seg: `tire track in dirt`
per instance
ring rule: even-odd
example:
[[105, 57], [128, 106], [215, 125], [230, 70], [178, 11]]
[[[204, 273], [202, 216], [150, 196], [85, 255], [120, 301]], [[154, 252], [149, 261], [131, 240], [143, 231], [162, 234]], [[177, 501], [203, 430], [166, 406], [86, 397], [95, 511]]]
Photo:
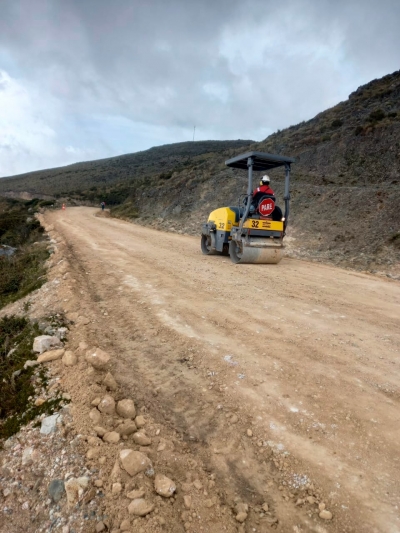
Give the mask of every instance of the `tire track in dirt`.
[[[256, 265], [235, 267], [222, 258], [205, 258], [198, 254], [192, 238], [160, 233], [113, 220], [97, 220], [87, 208], [52, 215], [58, 230], [69, 243], [73, 239], [76, 265], [85, 265], [91, 308], [95, 313], [100, 301], [107, 307], [108, 317], [96, 318], [111, 330], [104, 342], [119, 353], [119, 371], [127, 388], [145, 397], [154, 417], [169, 422], [188, 444], [192, 454], [218, 471], [219, 485], [229, 503], [239, 494], [256, 507], [266, 498], [281, 522], [274, 526], [283, 532], [295, 527], [305, 530], [357, 531], [362, 522], [364, 531], [395, 531], [398, 526], [396, 512], [399, 480], [393, 472], [397, 454], [398, 431], [391, 428], [398, 419], [399, 336], [398, 321], [399, 285], [329, 267], [292, 261], [283, 262], [265, 275], [265, 268]], [[335, 516], [333, 522], [321, 524], [313, 504], [293, 505], [299, 497], [311, 493], [327, 501]], [[263, 527], [257, 514], [253, 512], [246, 526]], [[99, 336], [100, 327], [95, 329], [93, 337]]]

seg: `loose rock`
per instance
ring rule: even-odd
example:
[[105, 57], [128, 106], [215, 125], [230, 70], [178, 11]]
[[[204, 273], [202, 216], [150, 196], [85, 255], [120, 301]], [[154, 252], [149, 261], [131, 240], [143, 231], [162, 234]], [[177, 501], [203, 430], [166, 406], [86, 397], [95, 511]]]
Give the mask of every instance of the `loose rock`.
[[92, 350], [88, 350], [85, 357], [86, 361], [94, 368], [97, 370], [104, 370], [107, 366], [111, 358], [109, 354], [99, 348]]
[[324, 509], [319, 513], [319, 517], [322, 519], [327, 520], [331, 520], [333, 516], [332, 517], [332, 513]]
[[95, 425], [99, 425], [100, 424], [102, 419], [101, 414], [97, 408], [95, 408], [90, 411], [89, 416], [92, 421]]
[[91, 460], [98, 456], [100, 452], [100, 450], [97, 446], [96, 448], [89, 448], [89, 449], [86, 454], [87, 459]]
[[57, 346], [61, 346], [61, 343], [59, 338], [55, 336], [43, 335], [42, 335], [35, 338], [33, 344], [33, 351], [38, 353], [41, 354], [46, 351], [53, 347]]
[[71, 478], [64, 483], [67, 498], [67, 502], [69, 510], [77, 503], [79, 499], [82, 495], [87, 485], [86, 482], [86, 478]]
[[41, 425], [40, 433], [46, 435], [56, 431], [57, 426], [57, 422], [61, 422], [62, 418], [60, 414], [56, 413], [43, 419]]
[[48, 489], [48, 493], [51, 499], [55, 502], [57, 502], [61, 499], [65, 492], [64, 481], [60, 479], [55, 479], [50, 482]]
[[135, 419], [135, 422], [138, 428], [140, 428], [144, 427], [146, 423], [145, 419], [142, 415], [138, 415]]
[[114, 444], [119, 442], [120, 438], [120, 434], [114, 431], [113, 431], [111, 432], [107, 432], [103, 437], [103, 439], [105, 442], [112, 443]]
[[130, 399], [126, 399], [119, 401], [117, 405], [116, 410], [119, 416], [123, 418], [134, 419], [136, 415], [136, 410], [134, 404], [134, 402]]
[[105, 377], [103, 381], [103, 385], [109, 390], [113, 391], [117, 390], [118, 386], [118, 385], [112, 374], [109, 372], [108, 372]]
[[176, 486], [172, 480], [166, 476], [162, 474], [158, 474], [155, 476], [154, 487], [156, 492], [160, 495], [167, 498], [171, 497], [176, 490]]
[[24, 449], [22, 456], [22, 465], [24, 466], [28, 466], [35, 462], [39, 459], [39, 454], [33, 447], [29, 447]]
[[88, 438], [87, 436], [87, 441], [90, 446], [99, 446], [101, 442], [99, 438], [98, 437], [90, 436]]
[[55, 350], [47, 351], [46, 352], [38, 356], [37, 361], [39, 363], [43, 363], [52, 361], [60, 359], [63, 355], [64, 353], [64, 349], [59, 349]]
[[143, 498], [145, 495], [145, 491], [142, 489], [138, 489], [140, 490], [134, 490], [127, 493], [127, 497], [131, 499], [136, 499]]
[[114, 399], [110, 396], [106, 394], [101, 401], [98, 406], [98, 410], [102, 413], [113, 415], [115, 412], [115, 403]]
[[97, 435], [102, 438], [108, 431], [102, 427], [100, 426], [96, 426], [93, 428]]
[[122, 423], [122, 424], [118, 425], [115, 429], [121, 436], [128, 436], [136, 432], [137, 430], [136, 424], [131, 420], [127, 420]]
[[241, 512], [237, 514], [236, 517], [235, 517], [238, 522], [242, 523], [246, 520], [248, 515], [245, 512]]
[[62, 359], [63, 364], [66, 366], [73, 366], [77, 364], [78, 359], [76, 355], [71, 351], [66, 351], [63, 356]]
[[37, 360], [27, 360], [24, 364], [24, 369], [32, 367], [37, 365], [40, 364]]
[[120, 527], [119, 529], [123, 532], [125, 531], [129, 531], [131, 527], [130, 522], [130, 521], [126, 519], [121, 522]]
[[248, 505], [242, 502], [238, 502], [235, 507], [236, 513], [237, 513], [235, 518], [238, 522], [243, 523], [247, 518], [248, 514]]
[[115, 462], [112, 470], [110, 474], [110, 478], [113, 480], [117, 480], [120, 479], [121, 474], [121, 470], [119, 464], [118, 457]]
[[133, 500], [129, 505], [128, 508], [129, 515], [130, 514], [137, 516], [144, 516], [148, 514], [153, 511], [154, 507], [155, 506], [151, 503], [141, 498]]
[[152, 472], [152, 464], [150, 460], [147, 456], [140, 452], [134, 451], [130, 449], [125, 449], [120, 451], [120, 459], [123, 469], [127, 471], [131, 476], [135, 476], [137, 474], [141, 472]]
[[86, 342], [82, 341], [83, 342], [80, 342], [78, 346], [78, 350], [80, 353], [81, 354], [85, 353], [88, 349], [88, 346]]
[[135, 443], [142, 446], [147, 446], [151, 444], [151, 439], [142, 432], [137, 432], [133, 434], [133, 437], [132, 437]]
[[46, 400], [43, 398], [37, 398], [34, 403], [36, 405], [34, 406], [39, 406], [43, 404]]
[[121, 493], [122, 489], [122, 487], [121, 483], [113, 483], [111, 492], [112, 492], [113, 495], [117, 495]]

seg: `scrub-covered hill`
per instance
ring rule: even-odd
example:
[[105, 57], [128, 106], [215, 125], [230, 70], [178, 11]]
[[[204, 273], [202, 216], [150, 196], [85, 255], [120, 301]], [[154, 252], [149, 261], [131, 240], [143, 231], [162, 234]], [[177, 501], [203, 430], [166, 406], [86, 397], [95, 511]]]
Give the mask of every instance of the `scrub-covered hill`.
[[[96, 199], [117, 185], [122, 185], [122, 189], [126, 192], [126, 187], [139, 180], [154, 176], [168, 178], [173, 170], [177, 169], [181, 170], [191, 165], [192, 160], [206, 153], [217, 153], [229, 150], [245, 149], [255, 141], [247, 140], [235, 141], [208, 141], [186, 142], [160, 146], [139, 152], [105, 159], [77, 163], [63, 167], [37, 171], [7, 178], [0, 179], [0, 195], [4, 194], [24, 196], [28, 199], [35, 196], [44, 197], [49, 195], [57, 197], [72, 195], [78, 195], [83, 191], [91, 198]], [[110, 199], [111, 203], [118, 203], [125, 198], [119, 190], [117, 199]]]

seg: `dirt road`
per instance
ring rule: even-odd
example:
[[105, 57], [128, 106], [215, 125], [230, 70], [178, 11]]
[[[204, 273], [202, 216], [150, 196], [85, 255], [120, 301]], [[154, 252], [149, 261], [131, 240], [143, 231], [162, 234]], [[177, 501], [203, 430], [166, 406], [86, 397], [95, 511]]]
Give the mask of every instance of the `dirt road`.
[[[72, 292], [81, 300], [78, 311], [91, 317], [90, 336], [117, 357], [117, 372], [127, 390], [146, 400], [151, 416], [179, 436], [187, 447], [185, 452], [208, 472], [215, 472], [215, 486], [219, 499], [232, 507], [238, 497], [251, 507], [243, 526], [230, 517], [214, 516], [214, 523], [191, 531], [269, 531], [271, 527], [280, 532], [400, 532], [400, 283], [318, 264], [286, 259], [278, 265], [233, 265], [227, 257], [201, 255], [198, 238], [155, 231], [110, 218], [95, 217], [95, 209], [70, 208], [63, 212], [47, 212], [45, 218], [65, 243], [75, 279]], [[261, 504], [267, 501], [270, 513], [263, 515]], [[176, 478], [185, 474], [176, 466]]]

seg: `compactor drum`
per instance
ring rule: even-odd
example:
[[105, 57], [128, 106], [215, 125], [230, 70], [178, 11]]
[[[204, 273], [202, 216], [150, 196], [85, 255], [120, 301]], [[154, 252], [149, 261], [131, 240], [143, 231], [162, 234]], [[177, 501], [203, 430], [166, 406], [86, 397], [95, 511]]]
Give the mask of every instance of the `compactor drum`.
[[[247, 193], [242, 204], [237, 207], [223, 207], [215, 210], [210, 213], [207, 223], [203, 224], [201, 243], [202, 252], [207, 255], [220, 254], [229, 255], [233, 263], [251, 263], [276, 264], [282, 259], [284, 246], [283, 242], [288, 220], [290, 195], [289, 191], [290, 177], [290, 167], [294, 159], [282, 156], [253, 151], [240, 155], [225, 162], [227, 166], [248, 170], [248, 184]], [[265, 171], [281, 166], [285, 167], [285, 190], [284, 195], [285, 211], [283, 216], [281, 209], [276, 205], [274, 196], [260, 194], [253, 195], [253, 171]]]

